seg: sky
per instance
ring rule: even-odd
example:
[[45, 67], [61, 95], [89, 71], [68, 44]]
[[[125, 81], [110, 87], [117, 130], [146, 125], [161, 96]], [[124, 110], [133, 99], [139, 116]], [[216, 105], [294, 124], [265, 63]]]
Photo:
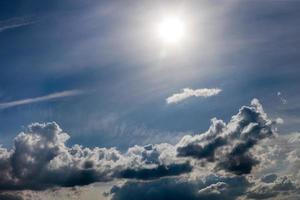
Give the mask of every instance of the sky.
[[[155, 199], [277, 199], [298, 199], [300, 184], [300, 136], [300, 78], [300, 57], [298, 49], [300, 45], [300, 1], [294, 0], [283, 1], [279, 0], [154, 1], [36, 0], [21, 1], [15, 0], [1, 0], [0, 6], [0, 170], [0, 199]], [[57, 175], [61, 175], [61, 180], [54, 180]]]

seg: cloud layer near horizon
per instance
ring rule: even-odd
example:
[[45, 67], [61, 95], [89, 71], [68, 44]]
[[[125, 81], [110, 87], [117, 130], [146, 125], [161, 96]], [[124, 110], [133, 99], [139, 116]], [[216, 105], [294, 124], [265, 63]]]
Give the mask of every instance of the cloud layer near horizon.
[[[43, 190], [55, 187], [64, 187], [81, 186], [97, 182], [104, 182], [114, 180], [129, 180], [120, 186], [115, 186], [106, 195], [114, 200], [135, 199], [236, 199], [237, 197], [247, 199], [262, 199], [280, 197], [284, 194], [297, 197], [299, 187], [297, 182], [284, 174], [276, 175], [278, 169], [269, 170], [274, 166], [279, 167], [281, 161], [286, 166], [292, 166], [291, 162], [296, 163], [300, 156], [299, 149], [294, 148], [282, 150], [278, 145], [271, 145], [267, 143], [277, 137], [273, 127], [276, 121], [269, 119], [258, 100], [253, 99], [250, 106], [244, 106], [240, 108], [238, 113], [232, 117], [228, 123], [214, 118], [211, 122], [211, 126], [206, 132], [192, 136], [187, 134], [177, 144], [173, 145], [166, 143], [142, 146], [135, 145], [125, 152], [121, 152], [115, 148], [104, 148], [96, 147], [92, 149], [78, 145], [68, 147], [66, 143], [70, 136], [61, 129], [56, 122], [44, 123], [34, 123], [28, 126], [28, 129], [15, 137], [13, 149], [0, 148], [0, 191], [14, 190]], [[284, 142], [291, 144], [300, 144], [299, 136], [295, 134], [290, 139], [279, 138], [278, 144]], [[263, 175], [261, 179], [253, 177], [258, 171]], [[299, 168], [295, 168], [294, 173], [299, 173]]]
[[56, 186], [69, 187], [79, 185], [85, 185], [96, 182], [103, 181], [109, 181], [118, 178], [130, 178], [146, 180], [153, 179], [165, 176], [173, 176], [192, 171], [192, 167], [187, 159], [181, 159], [176, 157], [176, 147], [169, 144], [148, 145], [143, 147], [139, 146], [135, 146], [128, 149], [124, 154], [114, 148], [101, 148], [97, 147], [92, 149], [83, 147], [79, 145], [75, 145], [71, 147], [67, 147], [65, 143], [69, 139], [69, 135], [63, 132], [59, 126], [54, 122], [41, 124], [37, 123], [31, 124], [26, 132], [20, 133], [14, 140], [14, 144], [13, 149], [9, 150], [4, 148], [0, 148], [0, 190], [20, 190], [24, 189], [41, 190]]
[[171, 104], [178, 103], [187, 99], [191, 97], [207, 97], [214, 96], [220, 93], [222, 90], [218, 88], [209, 88], [195, 89], [186, 88], [182, 89], [182, 92], [178, 93], [176, 93], [170, 96], [166, 99], [166, 103], [169, 104]]

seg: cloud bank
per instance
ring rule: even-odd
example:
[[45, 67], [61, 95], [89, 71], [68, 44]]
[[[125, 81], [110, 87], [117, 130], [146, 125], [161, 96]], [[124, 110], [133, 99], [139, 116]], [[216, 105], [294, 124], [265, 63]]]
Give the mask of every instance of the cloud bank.
[[283, 199], [287, 197], [297, 199], [299, 195], [299, 182], [300, 151], [298, 147], [300, 143], [299, 134], [295, 133], [284, 137], [278, 135], [274, 126], [277, 120], [271, 120], [264, 111], [259, 101], [255, 98], [249, 106], [242, 106], [228, 123], [215, 118], [211, 120], [211, 125], [206, 132], [192, 136], [187, 134], [175, 145], [165, 143], [142, 146], [136, 145], [123, 152], [113, 148], [89, 148], [78, 145], [67, 146], [66, 142], [71, 137], [61, 129], [56, 122], [42, 123], [34, 123], [28, 126], [27, 130], [19, 134], [15, 137], [12, 149], [0, 148], [0, 191], [44, 190], [55, 187], [69, 187], [86, 185], [97, 182], [106, 182], [114, 180], [127, 180], [121, 185], [116, 185], [105, 195], [113, 200], [134, 199], [174, 199], [200, 200], [219, 199]]
[[43, 96], [38, 97], [30, 98], [19, 100], [7, 102], [0, 103], [0, 109], [4, 109], [18, 106], [35, 103], [57, 99], [66, 97], [79, 95], [84, 93], [83, 91], [79, 90], [67, 90], [65, 91], [59, 92], [50, 94]]
[[178, 103], [187, 99], [191, 97], [207, 97], [214, 96], [220, 93], [222, 90], [218, 88], [211, 88], [195, 89], [195, 90], [188, 88], [184, 88], [181, 93], [176, 93], [170, 96], [166, 99], [166, 103], [169, 104], [171, 104]]
[[85, 185], [100, 181], [108, 181], [117, 178], [154, 179], [160, 177], [178, 175], [183, 173], [190, 172], [192, 168], [189, 164], [188, 160], [176, 158], [176, 152], [175, 147], [169, 144], [148, 145], [144, 147], [136, 146], [130, 148], [123, 154], [114, 148], [101, 148], [97, 147], [93, 149], [83, 147], [78, 144], [68, 148], [65, 144], [69, 138], [68, 134], [63, 132], [55, 122], [42, 124], [36, 123], [30, 125], [27, 131], [19, 134], [14, 140], [14, 144], [13, 149], [9, 150], [2, 148], [0, 150], [0, 176], [0, 189], [5, 190], [13, 190], [28, 189], [39, 190], [49, 188], [56, 186], [69, 187], [79, 185]]

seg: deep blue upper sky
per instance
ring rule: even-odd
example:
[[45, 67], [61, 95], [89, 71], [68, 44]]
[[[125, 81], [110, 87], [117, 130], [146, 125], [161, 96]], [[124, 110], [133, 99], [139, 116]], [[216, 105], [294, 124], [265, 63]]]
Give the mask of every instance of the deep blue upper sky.
[[[136, 144], [142, 144], [154, 142], [171, 142], [184, 133], [189, 132], [193, 133], [204, 131], [208, 128], [211, 118], [215, 117], [227, 120], [234, 114], [241, 105], [249, 104], [252, 98], [258, 98], [272, 118], [280, 117], [284, 119], [283, 131], [295, 131], [300, 129], [300, 97], [299, 92], [300, 56], [298, 51], [300, 44], [300, 1], [221, 1], [213, 4], [209, 1], [198, 1], [163, 3], [156, 1], [143, 2], [137, 1], [107, 1], [77, 0], [31, 0], [24, 2], [9, 0], [0, 1], [0, 103], [43, 96], [68, 90], [81, 90], [83, 94], [8, 108], [0, 110], [0, 143], [9, 146], [12, 138], [32, 122], [56, 121], [67, 132], [72, 136], [70, 142], [90, 146], [116, 146], [121, 149]], [[189, 27], [188, 40], [179, 47], [165, 48], [152, 35], [152, 24], [157, 23], [164, 14], [171, 12], [178, 12], [185, 16]], [[186, 87], [195, 88], [221, 88], [222, 92], [216, 96], [208, 98], [192, 98], [174, 105], [167, 105], [164, 99]]]

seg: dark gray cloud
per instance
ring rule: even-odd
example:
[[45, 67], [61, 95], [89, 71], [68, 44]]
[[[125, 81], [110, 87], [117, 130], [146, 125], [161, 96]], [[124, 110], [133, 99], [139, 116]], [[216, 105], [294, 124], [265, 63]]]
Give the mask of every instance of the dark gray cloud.
[[156, 200], [170, 199], [179, 200], [183, 199], [192, 200], [197, 199], [197, 183], [187, 182], [182, 181], [175, 179], [160, 179], [155, 181], [145, 182], [141, 182], [137, 181], [133, 182], [126, 182], [122, 187], [114, 186], [111, 190], [113, 200], [123, 200], [127, 199], [138, 200], [142, 199], [147, 200], [158, 199]]
[[23, 197], [19, 195], [16, 194], [2, 193], [0, 195], [0, 200], [23, 200]]
[[268, 175], [264, 175], [261, 179], [262, 182], [266, 183], [270, 183], [274, 182], [277, 178], [277, 175], [275, 174], [266, 174]]
[[113, 200], [122, 200], [129, 199], [136, 200], [140, 199], [149, 200], [155, 199], [160, 200], [166, 200], [170, 199], [175, 200], [180, 200], [184, 199], [188, 200], [215, 199], [215, 200], [220, 199], [233, 199], [245, 192], [249, 183], [244, 177], [225, 177], [213, 175], [209, 175], [203, 179], [195, 180], [189, 180], [185, 178], [178, 179], [174, 178], [166, 178], [152, 181], [148, 182], [140, 181], [130, 181], [121, 186], [116, 186], [112, 188], [111, 192]]
[[275, 180], [273, 181], [268, 180], [268, 183], [265, 183], [264, 180], [255, 183], [255, 186], [252, 188], [250, 190], [247, 194], [248, 199], [265, 199], [272, 198], [274, 199], [282, 194], [283, 194], [287, 197], [298, 193], [299, 195], [299, 188], [290, 178], [285, 176], [281, 177], [275, 179], [275, 178], [274, 174], [272, 178], [273, 179]]
[[190, 172], [192, 171], [192, 167], [187, 161], [187, 163], [167, 165], [160, 165], [155, 168], [145, 169], [147, 168], [141, 169], [127, 169], [123, 171], [121, 171], [120, 176], [122, 178], [130, 178], [143, 179], [143, 180], [159, 178], [165, 176], [170, 176], [179, 175], [185, 172]]
[[277, 177], [277, 175], [273, 174], [271, 179], [277, 178], [273, 181], [266, 184], [263, 180], [250, 181], [244, 176], [220, 176], [212, 174], [200, 179], [192, 179], [186, 177], [176, 178], [177, 177], [160, 179], [149, 181], [129, 181], [122, 185], [112, 187], [110, 194], [112, 200], [139, 199], [143, 199], [147, 200], [153, 199], [164, 200], [168, 199], [177, 200], [183, 199], [190, 200], [228, 200], [241, 199], [245, 200], [258, 199], [296, 199], [300, 197], [299, 186], [287, 176]]

